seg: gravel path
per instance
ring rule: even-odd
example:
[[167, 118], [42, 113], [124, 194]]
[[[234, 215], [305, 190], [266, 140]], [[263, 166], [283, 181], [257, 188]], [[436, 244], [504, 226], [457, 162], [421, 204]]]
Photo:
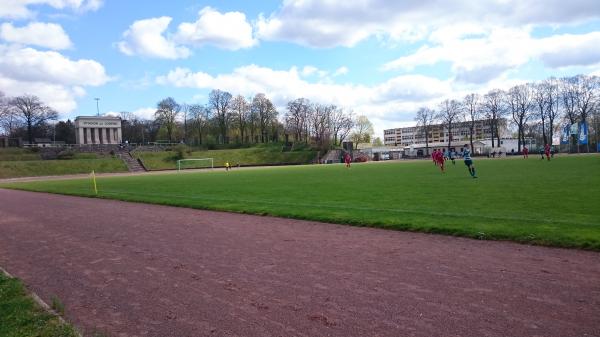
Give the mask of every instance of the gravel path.
[[345, 336], [562, 336], [600, 336], [600, 253], [556, 249], [442, 236], [335, 225], [303, 221], [36, 193], [0, 189], [0, 265], [21, 279], [47, 302], [54, 294], [66, 305], [66, 318], [84, 331], [99, 330], [110, 336]]

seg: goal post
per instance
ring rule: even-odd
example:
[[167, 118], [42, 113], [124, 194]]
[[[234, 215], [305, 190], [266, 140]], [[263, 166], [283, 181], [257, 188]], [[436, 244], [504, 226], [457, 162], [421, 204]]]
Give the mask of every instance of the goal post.
[[183, 169], [190, 168], [206, 168], [210, 167], [211, 169], [215, 167], [214, 166], [213, 158], [198, 158], [196, 159], [183, 159], [177, 160], [177, 170], [180, 171]]

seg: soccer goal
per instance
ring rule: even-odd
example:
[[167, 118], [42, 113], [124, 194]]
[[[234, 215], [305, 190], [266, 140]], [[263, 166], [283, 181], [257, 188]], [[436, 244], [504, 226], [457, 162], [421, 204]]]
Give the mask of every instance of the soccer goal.
[[213, 162], [213, 158], [201, 158], [197, 159], [185, 159], [177, 160], [177, 168], [179, 172], [183, 169], [187, 169], [210, 168], [214, 168]]

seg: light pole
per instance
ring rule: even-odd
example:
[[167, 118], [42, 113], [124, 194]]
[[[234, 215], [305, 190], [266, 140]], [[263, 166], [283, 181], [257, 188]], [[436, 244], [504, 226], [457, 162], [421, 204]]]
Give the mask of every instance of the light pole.
[[99, 116], [99, 102], [100, 98], [93, 98], [96, 100], [97, 106], [97, 116]]

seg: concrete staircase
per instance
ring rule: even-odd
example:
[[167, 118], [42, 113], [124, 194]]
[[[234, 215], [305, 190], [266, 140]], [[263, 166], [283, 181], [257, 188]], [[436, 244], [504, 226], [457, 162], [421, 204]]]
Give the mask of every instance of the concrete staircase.
[[132, 156], [130, 152], [123, 152], [120, 154], [120, 158], [124, 161], [128, 168], [129, 172], [145, 172], [147, 171], [140, 161]]
[[334, 149], [327, 152], [321, 159], [321, 163], [340, 163], [340, 162], [342, 155], [342, 150], [338, 149]]

